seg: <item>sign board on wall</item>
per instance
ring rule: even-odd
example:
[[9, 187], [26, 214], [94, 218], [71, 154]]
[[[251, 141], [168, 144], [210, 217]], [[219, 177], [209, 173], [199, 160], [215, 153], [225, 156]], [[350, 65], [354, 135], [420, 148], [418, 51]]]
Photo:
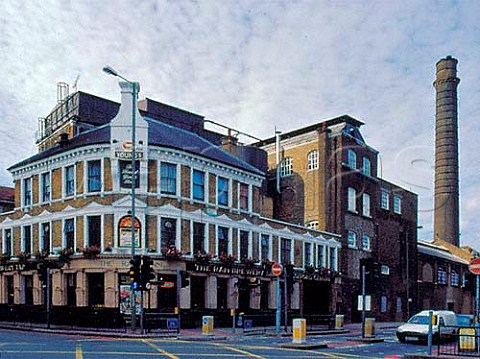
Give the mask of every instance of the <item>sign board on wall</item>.
[[[371, 309], [371, 297], [370, 295], [366, 295], [365, 298], [365, 309], [366, 311], [370, 311]], [[358, 306], [357, 310], [360, 311], [364, 310], [363, 309], [363, 297], [362, 295], [358, 295]]]

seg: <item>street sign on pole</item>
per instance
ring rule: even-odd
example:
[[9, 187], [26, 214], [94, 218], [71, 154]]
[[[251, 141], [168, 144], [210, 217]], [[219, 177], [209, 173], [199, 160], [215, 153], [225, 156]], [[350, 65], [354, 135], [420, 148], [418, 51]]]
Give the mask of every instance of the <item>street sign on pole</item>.
[[474, 274], [475, 275], [480, 275], [480, 258], [475, 258], [470, 262], [469, 267], [470, 272]]
[[272, 275], [277, 277], [281, 275], [283, 270], [282, 266], [280, 264], [276, 263], [274, 263], [271, 268]]

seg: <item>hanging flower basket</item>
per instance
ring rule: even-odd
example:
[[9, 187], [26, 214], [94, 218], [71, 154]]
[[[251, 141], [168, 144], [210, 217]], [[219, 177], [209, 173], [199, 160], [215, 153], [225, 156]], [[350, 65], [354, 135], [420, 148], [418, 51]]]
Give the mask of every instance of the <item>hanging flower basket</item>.
[[161, 252], [165, 259], [168, 260], [177, 260], [181, 259], [182, 255], [182, 253], [181, 251], [176, 249], [174, 246], [169, 246], [171, 247], [162, 247]]
[[7, 253], [3, 253], [0, 257], [0, 263], [3, 264], [7, 263], [11, 258], [11, 255]]
[[82, 248], [81, 251], [84, 257], [88, 259], [96, 259], [101, 252], [101, 249], [97, 246], [90, 246], [88, 247]]
[[71, 260], [71, 258], [74, 253], [74, 252], [73, 248], [63, 248], [65, 249], [61, 249], [58, 253], [59, 257], [59, 261], [63, 262], [64, 263], [69, 263]]
[[246, 258], [242, 258], [241, 262], [244, 264], [247, 269], [250, 269], [254, 267], [255, 261], [254, 259], [245, 257]]
[[212, 258], [212, 255], [208, 253], [203, 252], [203, 253], [199, 251], [194, 256], [195, 263], [196, 262], [202, 264], [208, 264]]
[[237, 259], [233, 256], [225, 253], [221, 253], [220, 257], [219, 255], [219, 260], [222, 264], [226, 266], [230, 266], [234, 264], [236, 260]]

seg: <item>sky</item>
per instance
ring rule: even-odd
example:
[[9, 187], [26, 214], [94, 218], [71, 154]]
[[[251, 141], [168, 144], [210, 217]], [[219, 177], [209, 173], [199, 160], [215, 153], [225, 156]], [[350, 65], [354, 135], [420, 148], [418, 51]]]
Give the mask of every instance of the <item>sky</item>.
[[435, 102], [435, 63], [449, 54], [458, 60], [459, 104], [461, 234], [460, 243], [480, 249], [476, 234], [480, 232], [480, 183], [477, 179], [480, 165], [476, 151], [479, 132], [477, 124], [480, 102], [478, 59], [480, 55], [480, 1], [360, 1], [205, 0], [201, 1], [47, 0], [18, 1], [6, 0], [0, 2], [0, 121], [0, 185], [12, 185], [12, 177], [6, 169], [11, 165], [34, 154], [38, 118], [47, 116], [57, 101], [57, 82], [68, 82], [71, 93], [75, 89], [120, 102], [120, 93], [117, 79], [102, 72], [103, 66], [110, 65], [128, 79], [140, 83], [140, 95], [187, 110], [260, 138], [272, 137], [276, 129], [286, 132], [327, 119], [347, 114], [364, 122], [362, 132], [367, 144], [379, 151], [379, 176], [419, 194], [419, 239], [433, 239], [433, 185]]

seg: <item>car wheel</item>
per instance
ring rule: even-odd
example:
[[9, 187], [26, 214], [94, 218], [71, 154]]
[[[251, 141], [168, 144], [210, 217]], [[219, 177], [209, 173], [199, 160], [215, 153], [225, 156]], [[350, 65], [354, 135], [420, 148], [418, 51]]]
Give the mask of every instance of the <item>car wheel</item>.
[[398, 341], [401, 343], [405, 343], [406, 342], [405, 337], [401, 336], [396, 336], [398, 337]]

